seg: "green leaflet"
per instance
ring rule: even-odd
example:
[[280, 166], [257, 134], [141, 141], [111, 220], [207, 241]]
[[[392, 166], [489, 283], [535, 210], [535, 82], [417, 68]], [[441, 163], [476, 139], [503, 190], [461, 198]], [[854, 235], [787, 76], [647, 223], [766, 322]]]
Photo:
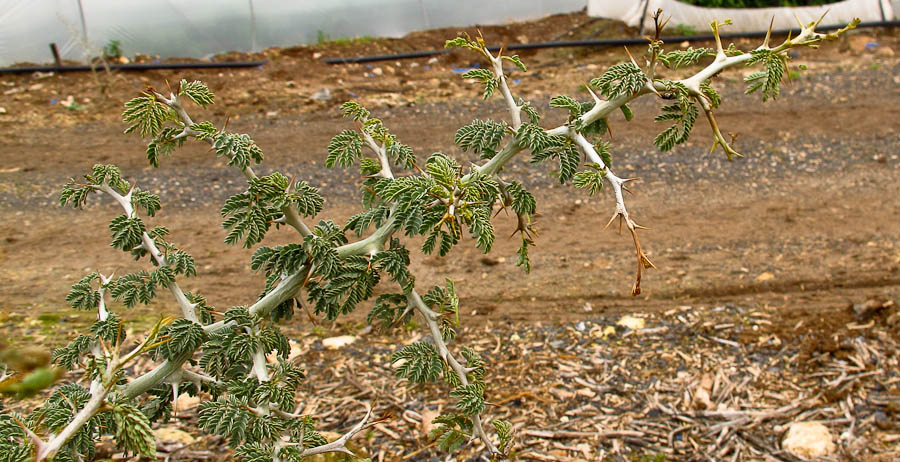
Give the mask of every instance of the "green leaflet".
[[687, 89], [682, 83], [666, 81], [666, 91], [678, 102], [662, 107], [662, 113], [655, 118], [656, 122], [671, 121], [671, 125], [658, 135], [654, 140], [654, 144], [663, 152], [670, 150], [676, 145], [685, 142], [688, 138], [698, 115], [700, 111], [690, 97]]
[[780, 92], [780, 84], [786, 69], [786, 58], [782, 55], [774, 53], [770, 50], [766, 49], [760, 49], [751, 51], [752, 58], [747, 61], [746, 65], [750, 66], [758, 63], [762, 63], [764, 67], [763, 71], [753, 73], [743, 78], [749, 85], [745, 93], [748, 94], [761, 90], [763, 102], [770, 98], [776, 100]]
[[154, 95], [148, 92], [144, 92], [141, 96], [135, 98], [125, 103], [125, 110], [123, 113], [123, 122], [130, 124], [124, 133], [138, 132], [142, 138], [155, 137], [159, 134], [162, 129], [165, 122], [171, 120], [176, 120], [168, 106], [158, 101]]
[[343, 168], [347, 168], [362, 156], [362, 146], [363, 142], [359, 135], [355, 132], [350, 130], [344, 130], [332, 139], [327, 148], [328, 155], [326, 161], [326, 167], [332, 168], [338, 165]]
[[488, 120], [483, 121], [479, 120], [474, 120], [473, 122], [457, 130], [453, 141], [464, 151], [471, 151], [481, 154], [481, 159], [489, 159], [496, 155], [500, 143], [507, 133], [507, 127], [505, 123]]
[[197, 80], [190, 82], [184, 79], [182, 79], [179, 85], [180, 91], [179, 96], [183, 95], [187, 96], [195, 103], [205, 108], [207, 105], [214, 104], [215, 96], [203, 82]]
[[695, 49], [690, 47], [685, 50], [675, 50], [658, 56], [659, 61], [663, 63], [667, 68], [674, 69], [684, 66], [688, 66], [696, 63], [702, 58], [710, 56], [715, 56], [715, 51], [707, 48], [701, 48]]
[[590, 85], [600, 89], [601, 93], [608, 98], [612, 99], [622, 95], [632, 95], [638, 92], [647, 82], [647, 78], [638, 66], [630, 62], [615, 64], [599, 77], [591, 80]]
[[407, 346], [393, 353], [391, 360], [391, 364], [404, 360], [395, 370], [395, 375], [415, 383], [435, 382], [439, 377], [443, 369], [443, 362], [433, 344], [425, 342], [418, 342]]

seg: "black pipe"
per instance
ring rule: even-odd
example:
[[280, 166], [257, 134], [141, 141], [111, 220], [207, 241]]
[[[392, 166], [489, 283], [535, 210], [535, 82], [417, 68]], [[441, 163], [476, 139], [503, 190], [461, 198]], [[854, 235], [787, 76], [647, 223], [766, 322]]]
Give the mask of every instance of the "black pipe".
[[[567, 47], [583, 47], [643, 45], [648, 43], [647, 38], [627, 38], [621, 39], [584, 40], [580, 41], [562, 41], [520, 44], [513, 44], [506, 46], [506, 50], [520, 50]], [[451, 51], [442, 49], [390, 55], [382, 55], [358, 57], [332, 58], [323, 60], [328, 64], [338, 64], [363, 63], [415, 58], [430, 57], [449, 53]], [[716, 39], [713, 34], [705, 34], [701, 35], [679, 36], [665, 36], [661, 38], [670, 43], [688, 41], [688, 42], [709, 41]], [[767, 32], [763, 31], [751, 32], [720, 34], [722, 39], [764, 37]], [[856, 27], [895, 27], [900, 26], [900, 21], [886, 21], [862, 22]], [[772, 35], [785, 35], [798, 33], [801, 29], [783, 29], [773, 31]], [[835, 30], [844, 27], [844, 25], [819, 26], [816, 30]], [[489, 51], [498, 51], [501, 46], [490, 46]]]
[[[108, 69], [115, 70], [134, 71], [157, 70], [184, 69], [234, 68], [242, 68], [257, 67], [267, 63], [267, 61], [252, 61], [248, 62], [208, 62], [186, 63], [159, 63], [137, 64], [110, 64]], [[102, 70], [103, 66], [76, 65], [71, 66], [37, 66], [10, 68], [0, 68], [0, 74], [6, 73], [58, 72], [56, 73], [80, 71]]]

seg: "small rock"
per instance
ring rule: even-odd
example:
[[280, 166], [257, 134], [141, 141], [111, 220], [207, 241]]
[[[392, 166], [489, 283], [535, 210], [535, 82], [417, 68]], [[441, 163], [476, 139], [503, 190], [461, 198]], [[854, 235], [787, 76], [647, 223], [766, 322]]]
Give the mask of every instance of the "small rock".
[[427, 64], [433, 64], [438, 62], [438, 58], [434, 57], [432, 58], [430, 58], [427, 62]]
[[277, 117], [278, 116], [278, 112], [276, 111], [270, 111], [266, 112], [266, 118], [272, 119]]
[[894, 427], [894, 423], [892, 419], [887, 416], [884, 412], [879, 411], [874, 414], [874, 421], [876, 426], [880, 429], [885, 431], [890, 430]]
[[869, 44], [876, 43], [874, 37], [870, 35], [854, 35], [849, 38], [849, 45], [850, 49], [857, 52], [861, 52], [874, 47]]
[[561, 401], [567, 402], [568, 401], [575, 397], [575, 393], [561, 388], [552, 388], [548, 391]]
[[770, 272], [764, 272], [755, 278], [757, 282], [764, 282], [772, 280], [776, 277], [775, 276], [774, 274]]
[[494, 266], [498, 264], [499, 264], [499, 260], [495, 258], [487, 256], [480, 258], [480, 261], [483, 265], [488, 266]]
[[384, 71], [383, 70], [383, 69], [379, 67], [375, 67], [377, 68], [372, 69], [372, 74], [376, 76], [382, 76]]
[[323, 55], [323, 53], [319, 52], [314, 52], [312, 56], [313, 59], [320, 59]]
[[319, 101], [326, 102], [330, 100], [332, 96], [329, 88], [324, 88], [313, 94], [310, 98], [314, 100]]
[[694, 395], [692, 405], [694, 409], [702, 410], [715, 408], [715, 404], [710, 400], [710, 394], [714, 385], [714, 380], [711, 374], [706, 373], [701, 378], [699, 383], [694, 391]]
[[356, 337], [351, 335], [340, 336], [327, 338], [322, 340], [322, 343], [325, 348], [332, 349], [337, 349], [353, 343], [356, 341]]
[[634, 317], [629, 315], [625, 315], [616, 324], [620, 326], [625, 327], [632, 330], [637, 330], [645, 328], [645, 320], [641, 318]]
[[879, 46], [876, 50], [876, 54], [878, 55], [891, 57], [895, 56], [895, 52], [894, 51], [891, 47], [885, 46]]
[[193, 443], [196, 439], [190, 434], [173, 426], [164, 426], [153, 431], [158, 441], [163, 442], [173, 442], [187, 445]]
[[198, 407], [200, 402], [200, 398], [196, 396], [191, 396], [185, 393], [180, 395], [176, 400], [175, 405], [175, 411], [179, 412], [186, 411]]
[[38, 84], [34, 84], [28, 87], [28, 91], [37, 91], [43, 89], [44, 85], [39, 83]]
[[0, 106], [0, 114], [7, 114], [7, 111], [5, 107]]
[[796, 456], [810, 458], [827, 456], [835, 452], [836, 449], [831, 432], [823, 424], [815, 422], [796, 422], [791, 424], [782, 443], [784, 449]]
[[582, 332], [586, 330], [586, 325], [584, 321], [580, 321], [576, 324], [575, 328], [577, 331]]
[[876, 299], [870, 299], [863, 303], [858, 303], [853, 305], [853, 310], [858, 321], [866, 321], [884, 308], [886, 304]]

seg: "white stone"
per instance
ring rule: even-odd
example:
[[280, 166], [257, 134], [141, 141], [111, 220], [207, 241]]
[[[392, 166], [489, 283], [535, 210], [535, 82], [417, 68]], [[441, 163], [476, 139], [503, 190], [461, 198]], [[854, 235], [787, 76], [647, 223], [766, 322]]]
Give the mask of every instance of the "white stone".
[[193, 443], [196, 439], [190, 434], [173, 426], [164, 426], [153, 431], [158, 441], [163, 442], [175, 442], [187, 445]]
[[175, 402], [175, 412], [181, 412], [189, 410], [198, 407], [200, 402], [200, 398], [196, 396], [191, 396], [185, 393], [180, 395]]
[[833, 441], [833, 437], [829, 429], [821, 423], [813, 422], [796, 422], [791, 424], [782, 443], [783, 448], [796, 456], [810, 458], [827, 456], [835, 452], [836, 446]]
[[353, 343], [358, 339], [354, 336], [350, 335], [340, 336], [327, 338], [322, 340], [323, 346], [329, 349], [337, 349]]
[[626, 315], [621, 318], [616, 324], [620, 326], [628, 328], [632, 330], [637, 330], [645, 328], [645, 320], [641, 318], [633, 317], [635, 316]]

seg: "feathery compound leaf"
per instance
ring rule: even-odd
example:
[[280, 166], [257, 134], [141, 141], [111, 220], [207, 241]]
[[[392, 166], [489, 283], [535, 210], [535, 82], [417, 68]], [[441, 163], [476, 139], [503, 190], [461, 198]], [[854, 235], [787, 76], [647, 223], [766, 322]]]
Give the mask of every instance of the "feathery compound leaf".
[[197, 275], [195, 263], [193, 257], [183, 251], [179, 250], [169, 254], [166, 258], [167, 265], [173, 269], [175, 274], [182, 274], [188, 277]]
[[559, 181], [562, 185], [572, 178], [581, 162], [581, 156], [576, 147], [571, 144], [567, 144], [557, 151], [560, 163], [560, 168]]
[[512, 439], [512, 424], [508, 421], [495, 419], [491, 421], [491, 423], [497, 433], [499, 439], [498, 450], [505, 452], [509, 445]]
[[302, 245], [294, 244], [289, 244], [284, 246], [277, 246], [273, 248], [267, 247], [261, 247], [255, 251], [251, 259], [251, 269], [255, 271], [264, 270], [266, 275], [273, 275], [291, 274], [299, 270], [300, 267], [309, 261], [309, 256]]
[[373, 325], [381, 331], [385, 332], [396, 326], [405, 322], [412, 316], [412, 311], [407, 311], [408, 303], [405, 295], [393, 293], [395, 294], [383, 294], [378, 296], [372, 309], [367, 316], [366, 320], [367, 324]]
[[570, 112], [569, 120], [574, 120], [583, 114], [583, 108], [582, 103], [567, 95], [560, 95], [552, 98], [549, 103], [550, 107], [566, 109]]
[[519, 146], [530, 149], [535, 156], [545, 152], [549, 147], [559, 143], [553, 139], [538, 125], [530, 123], [523, 123], [517, 131], [516, 136]]
[[228, 158], [227, 165], [236, 167], [243, 170], [249, 166], [251, 162], [260, 163], [263, 159], [263, 153], [260, 147], [246, 134], [227, 133], [221, 132], [214, 138], [213, 147], [218, 156]]
[[59, 202], [60, 206], [64, 206], [71, 203], [73, 208], [77, 209], [81, 208], [85, 205], [88, 195], [98, 192], [94, 187], [76, 184], [74, 179], [70, 179], [64, 186], [61, 192]]
[[115, 299], [120, 301], [130, 308], [134, 306], [139, 302], [147, 305], [155, 295], [156, 291], [156, 284], [144, 270], [137, 273], [131, 273], [124, 275], [116, 280], [111, 286], [110, 293]]
[[496, 89], [499, 87], [500, 81], [494, 76], [493, 72], [487, 69], [472, 69], [462, 74], [462, 78], [467, 79], [473, 79], [481, 81], [485, 86], [483, 94], [483, 99], [487, 99], [491, 97]]
[[780, 84], [785, 71], [785, 60], [786, 58], [767, 49], [760, 49], [751, 51], [752, 58], [747, 61], [747, 67], [759, 63], [763, 63], [764, 67], [763, 71], [750, 74], [743, 79], [750, 84], [745, 93], [750, 94], [762, 88], [763, 102], [770, 98], [775, 99], [779, 96], [780, 90]]
[[533, 244], [529, 239], [522, 235], [522, 241], [520, 246], [516, 253], [517, 253], [517, 261], [516, 266], [519, 266], [523, 268], [526, 274], [530, 273], [532, 268], [528, 251], [528, 247]]
[[700, 90], [702, 94], [706, 96], [709, 101], [711, 106], [715, 108], [719, 107], [721, 103], [721, 98], [717, 91], [714, 89], [708, 81], [705, 81], [700, 84]]
[[120, 317], [114, 314], [109, 314], [109, 316], [106, 320], [95, 322], [90, 328], [91, 333], [104, 340], [113, 343], [113, 344], [120, 343], [125, 339], [126, 333], [123, 328], [123, 323]]
[[451, 413], [438, 416], [434, 420], [435, 426], [428, 436], [431, 440], [437, 438], [437, 442], [438, 446], [441, 450], [451, 452], [457, 449], [468, 440], [473, 425], [471, 420], [468, 416]]
[[100, 294], [93, 287], [93, 282], [99, 278], [98, 272], [92, 272], [73, 285], [69, 293], [66, 298], [66, 302], [75, 309], [90, 310], [97, 308], [100, 300]]
[[537, 111], [531, 104], [531, 103], [521, 98], [518, 98], [517, 103], [519, 107], [529, 118], [529, 122], [533, 124], [537, 124], [541, 117]]
[[711, 49], [703, 48], [694, 49], [691, 47], [685, 50], [676, 50], [658, 56], [659, 61], [663, 63], [667, 68], [676, 69], [682, 66], [686, 66], [697, 63], [701, 59], [708, 56], [715, 56], [715, 51]]
[[54, 363], [69, 370], [74, 369], [76, 365], [80, 362], [82, 354], [89, 351], [94, 341], [92, 337], [83, 335], [79, 335], [66, 346], [61, 348], [54, 349], [52, 353], [52, 358]]
[[500, 143], [507, 132], [507, 128], [506, 124], [489, 120], [475, 120], [468, 125], [461, 127], [455, 134], [454, 142], [459, 145], [463, 151], [471, 151], [481, 154], [481, 159], [491, 159], [496, 153]]
[[162, 129], [165, 121], [173, 119], [168, 106], [158, 101], [155, 96], [148, 92], [144, 92], [141, 96], [135, 98], [125, 103], [125, 110], [123, 113], [123, 121], [128, 124], [132, 124], [123, 132], [127, 134], [138, 131], [142, 138], [151, 137], [156, 137]]
[[115, 435], [115, 441], [127, 450], [138, 454], [144, 457], [153, 458], [156, 454], [156, 438], [149, 421], [145, 414], [132, 404], [115, 404], [113, 408], [112, 412], [116, 430]]
[[350, 118], [354, 120], [364, 120], [368, 118], [370, 114], [370, 112], [357, 102], [353, 101], [349, 101], [342, 104], [341, 109], [345, 118]]
[[149, 144], [146, 150], [147, 159], [151, 166], [155, 168], [159, 168], [159, 158], [163, 156], [168, 157], [177, 148], [183, 145], [184, 138], [173, 139], [182, 131], [174, 127], [168, 127], [161, 130]]
[[344, 130], [333, 138], [327, 147], [328, 155], [326, 161], [326, 167], [331, 168], [337, 165], [343, 168], [351, 166], [355, 161], [361, 157], [361, 150], [363, 142], [359, 135], [355, 132], [350, 130]]
[[667, 121], [673, 121], [672, 125], [659, 134], [654, 140], [654, 144], [662, 151], [668, 151], [678, 144], [685, 142], [689, 136], [699, 112], [697, 107], [691, 99], [687, 88], [681, 82], [665, 81], [666, 92], [678, 101], [677, 103], [663, 107], [662, 113], [655, 118], [656, 122]]
[[411, 147], [396, 141], [397, 140], [392, 140], [387, 144], [386, 151], [387, 155], [392, 159], [396, 165], [406, 169], [413, 169], [416, 163], [416, 158]]
[[137, 218], [129, 218], [123, 214], [113, 219], [110, 223], [109, 228], [112, 234], [112, 247], [120, 249], [124, 251], [129, 251], [142, 244], [142, 237], [145, 230], [143, 222]]
[[612, 163], [610, 146], [610, 142], [600, 141], [594, 144], [594, 148], [595, 150], [601, 158], [602, 161], [606, 167], [612, 167]]
[[166, 341], [157, 348], [162, 357], [168, 360], [172, 360], [186, 353], [197, 350], [203, 342], [207, 340], [207, 335], [203, 328], [198, 324], [186, 319], [178, 319], [171, 324], [163, 328], [160, 332], [160, 339]]
[[604, 96], [611, 99], [623, 95], [632, 95], [639, 91], [647, 82], [647, 78], [638, 66], [631, 62], [626, 62], [615, 65], [611, 67], [601, 76], [590, 81], [591, 86], [599, 88]]
[[602, 190], [605, 171], [601, 166], [592, 163], [587, 165], [591, 169], [576, 173], [573, 180], [573, 185], [579, 189], [588, 189], [588, 193], [592, 196], [596, 193]]
[[631, 109], [627, 104], [620, 105], [620, 109], [626, 121], [631, 121], [634, 117], [634, 115]]
[[470, 39], [467, 35], [465, 37], [461, 36], [445, 42], [445, 48], [460, 47], [465, 48], [469, 48], [477, 51], [481, 51], [481, 48], [478, 43]]
[[219, 132], [212, 123], [208, 121], [203, 121], [205, 122], [195, 123], [188, 128], [194, 132], [195, 132], [194, 136], [199, 140], [208, 140], [215, 139]]
[[385, 206], [379, 206], [355, 215], [348, 220], [344, 227], [344, 230], [352, 230], [357, 236], [361, 236], [374, 223], [376, 227], [380, 227], [387, 219], [390, 214], [389, 208]]
[[230, 231], [225, 239], [225, 243], [233, 245], [243, 240], [243, 247], [249, 248], [262, 240], [273, 222], [282, 215], [279, 209], [257, 201], [258, 197], [249, 193], [242, 193], [230, 197], [219, 212], [225, 219], [222, 224], [223, 228]]
[[316, 189], [304, 181], [295, 182], [278, 172], [267, 176], [250, 179], [248, 191], [258, 202], [266, 204], [267, 209], [281, 209], [292, 206], [296, 208], [298, 213], [305, 216], [314, 216], [321, 210], [324, 200]]
[[271, 462], [276, 449], [270, 444], [265, 444], [257, 441], [255, 442], [248, 442], [237, 447], [234, 452], [235, 457], [244, 462]]
[[459, 400], [456, 404], [457, 409], [467, 415], [472, 416], [478, 415], [484, 411], [485, 405], [484, 390], [482, 385], [472, 384], [459, 386], [450, 392], [450, 396]]
[[211, 433], [231, 438], [230, 444], [236, 445], [244, 439], [251, 416], [244, 403], [220, 397], [218, 399], [202, 402], [198, 411], [198, 426]]
[[527, 71], [527, 66], [523, 63], [518, 55], [511, 56], [502, 56], [502, 59], [508, 61], [512, 63], [523, 72]]
[[522, 215], [532, 215], [536, 209], [536, 202], [534, 196], [529, 192], [518, 182], [512, 182], [506, 186], [506, 191], [512, 201], [510, 204], [515, 213]]
[[214, 95], [203, 82], [196, 80], [192, 82], [188, 82], [183, 78], [180, 83], [180, 91], [179, 96], [184, 95], [188, 96], [193, 102], [205, 108], [207, 105], [214, 104]]
[[391, 364], [404, 360], [395, 370], [395, 375], [415, 383], [433, 382], [440, 378], [440, 375], [443, 369], [443, 362], [438, 354], [437, 350], [433, 344], [425, 342], [416, 342], [401, 349], [393, 353], [391, 359]]
[[156, 212], [160, 210], [161, 205], [159, 196], [146, 191], [135, 188], [132, 193], [131, 201], [133, 207], [138, 208], [138, 207], [143, 208], [148, 216], [154, 216]]
[[89, 184], [100, 186], [107, 185], [119, 191], [120, 193], [125, 194], [130, 186], [130, 184], [122, 178], [121, 170], [117, 166], [113, 165], [97, 164], [93, 166], [91, 174], [83, 176]]
[[399, 245], [399, 241], [393, 238], [392, 243], [392, 248], [376, 253], [371, 260], [371, 264], [377, 269], [390, 275], [392, 279], [400, 284], [405, 286], [412, 277], [408, 269], [410, 262], [409, 251]]

